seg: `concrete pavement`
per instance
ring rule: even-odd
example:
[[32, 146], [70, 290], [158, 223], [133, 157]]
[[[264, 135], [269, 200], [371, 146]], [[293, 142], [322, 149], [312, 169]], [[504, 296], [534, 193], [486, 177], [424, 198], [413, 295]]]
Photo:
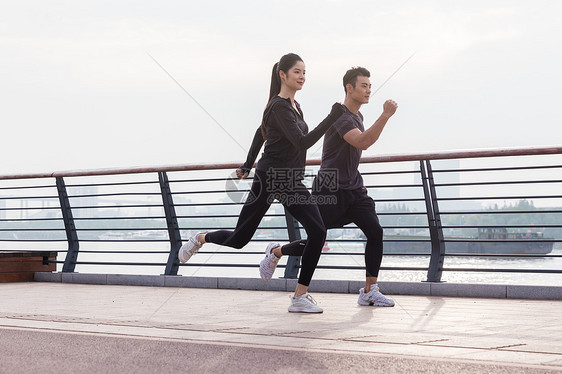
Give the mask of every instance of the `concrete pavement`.
[[290, 292], [102, 285], [31, 282], [0, 284], [0, 373], [58, 372], [129, 372], [133, 373], [172, 372], [225, 372], [328, 373], [332, 372], [443, 373], [533, 373], [562, 372], [562, 301], [393, 295], [397, 305], [393, 308], [359, 307], [354, 294], [318, 293], [312, 294], [326, 312], [318, 315], [291, 314], [287, 312]]

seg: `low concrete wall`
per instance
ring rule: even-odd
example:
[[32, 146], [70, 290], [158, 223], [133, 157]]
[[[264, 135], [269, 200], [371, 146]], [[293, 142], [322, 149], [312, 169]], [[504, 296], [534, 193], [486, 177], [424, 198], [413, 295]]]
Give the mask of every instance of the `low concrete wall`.
[[56, 263], [47, 263], [48, 260], [56, 261], [57, 252], [23, 251], [0, 251], [0, 283], [13, 282], [20, 282], [33, 281], [35, 272], [52, 272], [56, 270]]
[[[35, 273], [35, 281], [88, 284], [175, 287], [258, 290], [293, 292], [296, 286], [296, 279], [277, 278], [266, 282], [258, 278], [189, 277], [185, 276], [166, 276], [103, 274], [59, 273]], [[562, 287], [552, 286], [529, 286], [507, 285], [435, 283], [428, 282], [379, 282], [381, 292], [391, 295], [410, 295], [456, 297], [469, 297], [523, 299], [552, 300], [562, 300]], [[309, 288], [310, 292], [343, 293], [356, 293], [365, 284], [361, 281], [327, 280], [313, 280]]]

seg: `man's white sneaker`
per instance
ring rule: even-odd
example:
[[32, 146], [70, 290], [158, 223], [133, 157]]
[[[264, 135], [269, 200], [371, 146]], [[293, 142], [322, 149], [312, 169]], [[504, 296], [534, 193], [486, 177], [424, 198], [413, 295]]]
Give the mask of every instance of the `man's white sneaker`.
[[265, 251], [265, 258], [261, 260], [259, 270], [261, 278], [265, 281], [269, 281], [272, 277], [278, 263], [279, 259], [276, 255], [272, 253], [272, 250], [280, 246], [280, 243], [270, 243], [267, 247]]
[[198, 235], [207, 233], [205, 232], [199, 232], [189, 238], [187, 242], [181, 246], [178, 253], [178, 257], [181, 263], [187, 262], [192, 256], [198, 252], [202, 245], [198, 240]]
[[318, 306], [316, 302], [312, 297], [312, 296], [307, 293], [303, 295], [295, 298], [295, 297], [290, 296], [291, 300], [291, 303], [288, 309], [289, 312], [306, 313], [323, 313], [323, 309]]
[[373, 284], [370, 291], [366, 294], [364, 288], [360, 288], [360, 294], [358, 300], [358, 304], [364, 306], [374, 306], [389, 307], [393, 307], [395, 304], [394, 300], [385, 296], [380, 292], [377, 284]]

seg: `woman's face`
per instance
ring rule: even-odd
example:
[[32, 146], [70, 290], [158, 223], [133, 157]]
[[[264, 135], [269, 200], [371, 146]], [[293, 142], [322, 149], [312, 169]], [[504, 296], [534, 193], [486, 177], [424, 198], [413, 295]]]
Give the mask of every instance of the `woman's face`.
[[305, 69], [305, 65], [302, 61], [298, 61], [294, 66], [290, 68], [286, 75], [285, 72], [281, 71], [280, 74], [282, 82], [286, 85], [291, 89], [296, 91], [301, 90], [303, 86], [305, 81], [305, 75], [306, 71]]

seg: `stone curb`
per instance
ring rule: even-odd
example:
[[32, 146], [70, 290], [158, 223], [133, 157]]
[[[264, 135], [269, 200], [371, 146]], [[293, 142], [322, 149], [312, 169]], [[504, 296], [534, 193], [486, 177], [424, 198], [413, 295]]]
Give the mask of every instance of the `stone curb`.
[[[252, 290], [293, 292], [296, 286], [296, 279], [277, 278], [266, 282], [257, 278], [196, 277], [183, 276], [147, 275], [99, 274], [49, 272], [40, 272], [35, 274], [35, 281], [86, 284], [173, 287]], [[379, 282], [381, 292], [391, 295], [404, 295], [427, 296], [515, 299], [562, 300], [562, 287], [550, 286], [495, 285], [491, 284], [465, 284], [418, 282]], [[363, 287], [363, 281], [329, 280], [313, 280], [309, 288], [310, 292], [329, 293], [358, 293], [359, 288]]]

